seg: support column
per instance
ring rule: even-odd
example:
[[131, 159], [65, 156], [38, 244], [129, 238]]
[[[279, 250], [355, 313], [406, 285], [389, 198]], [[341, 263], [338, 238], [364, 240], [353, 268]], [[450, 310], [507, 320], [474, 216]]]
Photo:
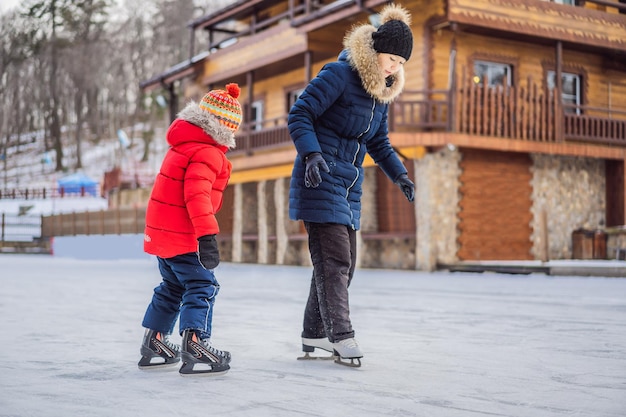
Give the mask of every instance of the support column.
[[257, 262], [260, 264], [268, 264], [268, 217], [266, 199], [266, 180], [262, 180], [257, 183], [257, 229], [258, 233], [257, 246]]
[[285, 213], [287, 213], [288, 208], [285, 201], [285, 178], [279, 178], [275, 181], [274, 190], [274, 199], [276, 218], [276, 265], [282, 265], [285, 263], [285, 259], [289, 242], [286, 227], [286, 218]]
[[425, 160], [421, 160], [413, 159], [415, 177], [413, 179], [416, 186], [416, 192], [414, 204], [416, 223], [416, 236], [415, 234], [416, 245], [415, 250], [416, 270], [433, 271], [436, 266], [436, 256], [433, 252], [433, 247], [434, 243], [432, 237], [431, 225], [432, 221], [431, 208], [431, 200], [432, 202], [428, 170]]
[[242, 202], [243, 198], [243, 188], [241, 183], [234, 185], [233, 221], [232, 242], [232, 255], [231, 253], [232, 262], [242, 262], [242, 249], [243, 219], [243, 206]]

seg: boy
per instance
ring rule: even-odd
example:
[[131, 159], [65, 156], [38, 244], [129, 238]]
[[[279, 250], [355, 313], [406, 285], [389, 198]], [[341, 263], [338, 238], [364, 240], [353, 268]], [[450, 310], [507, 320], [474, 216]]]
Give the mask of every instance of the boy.
[[[170, 146], [155, 182], [147, 208], [144, 241], [144, 251], [156, 256], [162, 281], [155, 289], [142, 323], [146, 329], [141, 349], [142, 357], [138, 364], [140, 369], [151, 369], [176, 365], [182, 358], [181, 375], [210, 375], [223, 374], [230, 369], [231, 353], [214, 348], [210, 342], [214, 301], [220, 288], [213, 271], [220, 262], [216, 238], [219, 228], [215, 215], [221, 207], [224, 192], [230, 177], [232, 166], [224, 153], [235, 147], [235, 133], [241, 124], [242, 116], [241, 104], [236, 100], [241, 92], [237, 84], [227, 84], [225, 90], [214, 90], [207, 93], [199, 103], [189, 103], [172, 123], [167, 131], [167, 141]], [[179, 317], [179, 328], [183, 344], [179, 347], [168, 339]]]

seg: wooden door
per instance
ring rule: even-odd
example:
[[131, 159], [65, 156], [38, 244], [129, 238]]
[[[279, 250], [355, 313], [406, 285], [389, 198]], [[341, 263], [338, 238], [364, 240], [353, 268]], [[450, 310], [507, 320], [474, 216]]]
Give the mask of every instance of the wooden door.
[[458, 254], [459, 260], [532, 260], [531, 223], [531, 159], [526, 153], [518, 153], [463, 149], [461, 165], [462, 170], [460, 191], [461, 195], [459, 218], [459, 239], [460, 247]]

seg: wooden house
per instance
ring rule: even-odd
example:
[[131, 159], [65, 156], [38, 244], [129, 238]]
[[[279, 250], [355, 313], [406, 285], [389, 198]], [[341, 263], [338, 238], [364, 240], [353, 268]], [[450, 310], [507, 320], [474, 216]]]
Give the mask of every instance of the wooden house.
[[[359, 266], [429, 270], [463, 261], [568, 259], [573, 255], [575, 230], [601, 230], [626, 224], [626, 0], [399, 0], [413, 15], [414, 53], [406, 65], [406, 89], [390, 108], [390, 139], [416, 183], [416, 203], [411, 205], [370, 159], [366, 164]], [[189, 24], [193, 48], [189, 59], [142, 83], [145, 92], [162, 88], [169, 94], [172, 118], [183, 100], [198, 99], [208, 90], [236, 81], [241, 87], [245, 122], [237, 135], [238, 148], [229, 154], [234, 170], [220, 219], [223, 258], [234, 262], [310, 264], [303, 226], [288, 219], [288, 188], [295, 151], [287, 131], [286, 118], [291, 105], [310, 79], [340, 52], [344, 33], [355, 24], [369, 21], [388, 2], [379, 0], [250, 0], [237, 2]], [[204, 34], [208, 44], [197, 45], [199, 33]]]

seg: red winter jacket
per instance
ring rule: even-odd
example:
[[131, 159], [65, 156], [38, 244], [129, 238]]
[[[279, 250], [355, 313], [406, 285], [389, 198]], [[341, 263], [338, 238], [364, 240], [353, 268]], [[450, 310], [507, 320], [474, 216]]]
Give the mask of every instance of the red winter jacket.
[[167, 132], [167, 142], [171, 147], [166, 154], [156, 179], [147, 208], [144, 241], [144, 252], [164, 258], [197, 251], [198, 247], [197, 237], [219, 233], [219, 227], [215, 215], [222, 206], [223, 194], [230, 177], [232, 166], [225, 154], [228, 149], [235, 147], [234, 132], [223, 125], [213, 115], [202, 109], [195, 103], [190, 103], [180, 113]]

